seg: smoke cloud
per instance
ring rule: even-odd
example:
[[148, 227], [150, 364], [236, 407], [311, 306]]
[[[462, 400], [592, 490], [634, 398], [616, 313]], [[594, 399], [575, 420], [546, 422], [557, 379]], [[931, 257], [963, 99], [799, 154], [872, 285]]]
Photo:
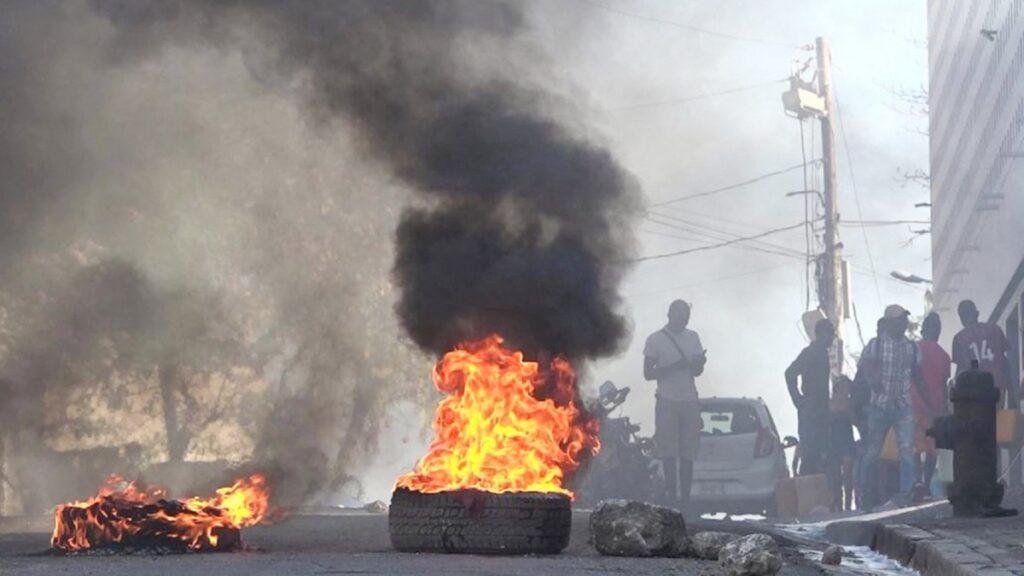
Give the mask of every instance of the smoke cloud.
[[[11, 394], [4, 425], [22, 447], [26, 463], [55, 438], [74, 437], [79, 446], [106, 446], [132, 432], [147, 462], [237, 458], [270, 470], [287, 504], [350, 487], [361, 459], [373, 452], [389, 406], [402, 399], [430, 406], [429, 360], [412, 348], [439, 355], [460, 341], [498, 332], [531, 355], [553, 352], [584, 361], [617, 351], [628, 330], [616, 292], [633, 248], [629, 222], [639, 203], [636, 185], [601, 145], [589, 137], [546, 77], [522, 71], [542, 69], [543, 58], [528, 44], [529, 17], [521, 3], [459, 0], [282, 3], [266, 0], [238, 2], [96, 0], [89, 2], [9, 2], [0, 7], [0, 117], [8, 128], [0, 138], [0, 261], [10, 273], [0, 279], [0, 375]], [[54, 504], [39, 495], [38, 507]]]
[[[508, 38], [523, 30], [526, 18], [516, 3], [457, 0], [348, 2], [311, 2], [299, 10], [277, 2], [133, 2], [97, 0], [96, 5], [123, 32], [125, 45], [150, 49], [155, 42], [186, 41], [198, 37], [217, 42], [231, 36], [232, 22], [252, 23], [270, 44], [261, 45], [273, 71], [291, 78], [300, 76], [309, 84], [308, 99], [316, 115], [354, 125], [373, 157], [383, 159], [404, 182], [433, 201], [428, 207], [405, 210], [398, 228], [395, 277], [401, 293], [397, 309], [404, 327], [420, 348], [441, 354], [460, 341], [498, 332], [530, 351], [564, 354], [576, 358], [594, 358], [612, 353], [621, 343], [627, 328], [616, 293], [632, 243], [628, 222], [638, 198], [633, 181], [605, 151], [544, 114], [550, 96], [510, 84], [507, 78], [466, 73], [465, 44], [474, 36]], [[256, 73], [266, 78], [271, 72], [260, 66]]]

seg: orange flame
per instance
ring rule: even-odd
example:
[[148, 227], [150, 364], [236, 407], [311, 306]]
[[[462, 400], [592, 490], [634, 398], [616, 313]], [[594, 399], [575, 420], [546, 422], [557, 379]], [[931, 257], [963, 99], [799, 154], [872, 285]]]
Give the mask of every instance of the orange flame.
[[492, 335], [479, 341], [465, 344], [446, 354], [436, 365], [433, 375], [435, 386], [448, 396], [438, 406], [433, 426], [436, 433], [427, 453], [418, 463], [413, 473], [399, 477], [397, 487], [428, 493], [466, 489], [475, 489], [491, 492], [541, 492], [574, 495], [564, 485], [565, 478], [580, 466], [582, 460], [598, 451], [597, 422], [580, 410], [575, 389], [575, 372], [567, 360], [557, 357], [543, 370], [538, 363], [523, 361], [523, 353], [506, 349], [500, 336]]
[[152, 542], [157, 539], [181, 543], [191, 550], [216, 550], [224, 532], [258, 524], [270, 514], [269, 498], [270, 492], [264, 477], [258, 473], [235, 482], [231, 487], [219, 488], [211, 499], [191, 498], [184, 500], [167, 500], [167, 491], [158, 487], [144, 487], [113, 474], [100, 488], [98, 495], [89, 499], [58, 506], [55, 515], [55, 527], [51, 540], [52, 546], [65, 551], [77, 551], [135, 541]]

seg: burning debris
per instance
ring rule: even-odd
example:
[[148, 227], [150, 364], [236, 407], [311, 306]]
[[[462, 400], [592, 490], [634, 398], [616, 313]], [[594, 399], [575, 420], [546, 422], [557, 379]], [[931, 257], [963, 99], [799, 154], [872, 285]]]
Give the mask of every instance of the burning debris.
[[557, 356], [548, 363], [524, 362], [523, 353], [505, 348], [501, 336], [491, 335], [481, 340], [467, 343], [444, 355], [433, 371], [436, 388], [449, 396], [438, 405], [434, 423], [436, 436], [414, 472], [398, 478], [388, 521], [393, 544], [399, 551], [435, 551], [495, 554], [558, 553], [568, 544], [571, 521], [570, 499], [574, 496], [564, 483], [599, 447], [597, 421], [581, 409], [576, 392], [574, 369], [566, 359]]
[[170, 500], [164, 488], [148, 487], [113, 476], [100, 488], [98, 495], [87, 500], [58, 506], [55, 515], [55, 526], [51, 541], [53, 548], [67, 552], [94, 550], [130, 550], [145, 549], [207, 552], [236, 550], [241, 548], [240, 529], [263, 522], [271, 512], [269, 501], [270, 490], [263, 475], [255, 474], [235, 482], [232, 486], [218, 489], [215, 496], [206, 499], [194, 497], [182, 500]]
[[500, 336], [492, 335], [480, 341], [465, 344], [444, 356], [434, 369], [434, 382], [439, 391], [449, 395], [438, 406], [434, 423], [436, 435], [426, 455], [418, 462], [415, 472], [398, 478], [397, 487], [428, 493], [474, 489], [493, 493], [516, 492], [560, 493], [571, 497], [572, 493], [564, 485], [567, 476], [598, 449], [597, 422], [580, 409], [575, 388], [575, 372], [567, 360], [555, 357], [548, 366], [522, 360], [524, 354], [506, 349]]

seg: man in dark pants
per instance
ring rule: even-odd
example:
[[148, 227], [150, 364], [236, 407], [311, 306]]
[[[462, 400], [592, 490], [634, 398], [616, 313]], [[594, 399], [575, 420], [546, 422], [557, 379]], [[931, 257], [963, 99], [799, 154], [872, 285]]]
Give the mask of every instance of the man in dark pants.
[[802, 351], [785, 372], [785, 378], [791, 398], [798, 411], [798, 426], [801, 449], [800, 475], [825, 473], [829, 455], [829, 447], [831, 436], [831, 415], [829, 403], [830, 394], [830, 368], [829, 349], [835, 337], [835, 328], [829, 320], [821, 319], [815, 326], [814, 340]]
[[655, 431], [655, 455], [662, 460], [666, 483], [666, 502], [685, 508], [689, 501], [694, 463], [699, 447], [701, 422], [695, 378], [703, 373], [706, 356], [699, 337], [693, 330], [689, 330], [690, 305], [681, 300], [676, 300], [670, 305], [667, 325], [649, 336], [644, 348], [644, 378], [649, 381], [657, 381]]

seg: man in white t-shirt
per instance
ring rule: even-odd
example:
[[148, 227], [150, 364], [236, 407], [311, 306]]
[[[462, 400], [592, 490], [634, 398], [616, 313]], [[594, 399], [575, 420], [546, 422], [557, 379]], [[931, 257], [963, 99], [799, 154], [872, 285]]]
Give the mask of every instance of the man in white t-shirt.
[[696, 458], [699, 446], [701, 423], [695, 379], [703, 373], [707, 355], [697, 333], [687, 328], [690, 318], [690, 305], [681, 300], [676, 300], [669, 306], [668, 325], [648, 336], [644, 350], [644, 378], [649, 381], [657, 381], [655, 431], [655, 454], [663, 461], [666, 483], [666, 500], [684, 507], [688, 504], [693, 472], [693, 462]]

